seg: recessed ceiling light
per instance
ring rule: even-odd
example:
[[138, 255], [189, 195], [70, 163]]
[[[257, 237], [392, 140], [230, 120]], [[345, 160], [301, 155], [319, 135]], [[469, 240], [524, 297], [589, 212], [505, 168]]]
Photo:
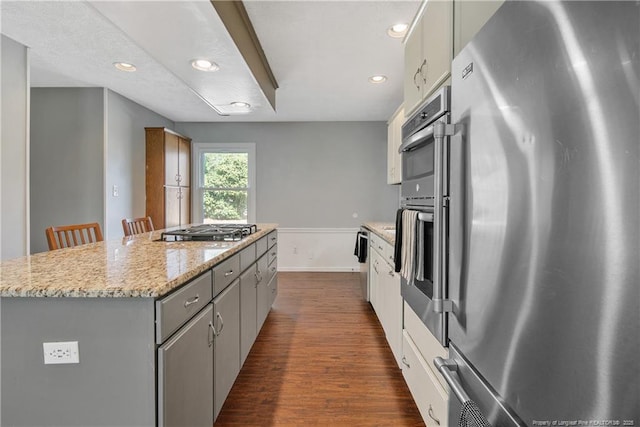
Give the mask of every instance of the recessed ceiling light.
[[197, 70], [210, 72], [219, 70], [219, 66], [215, 63], [211, 61], [204, 59], [194, 59], [191, 63], [192, 67]]
[[246, 109], [250, 108], [250, 104], [245, 102], [237, 101], [235, 102], [231, 102], [230, 105], [237, 108], [242, 108]]
[[387, 33], [390, 37], [397, 38], [401, 38], [405, 36], [408, 29], [408, 24], [404, 23], [399, 23], [401, 24], [396, 24], [392, 26], [387, 29]]
[[128, 72], [132, 72], [136, 71], [136, 67], [132, 64], [124, 62], [116, 62], [112, 64], [119, 70]]
[[386, 81], [387, 79], [387, 77], [383, 75], [375, 75], [370, 77], [369, 78], [369, 82], [372, 83], [382, 83]]

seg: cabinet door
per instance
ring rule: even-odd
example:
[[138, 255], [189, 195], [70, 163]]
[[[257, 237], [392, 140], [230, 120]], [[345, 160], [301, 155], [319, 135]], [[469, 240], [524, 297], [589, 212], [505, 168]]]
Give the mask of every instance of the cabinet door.
[[458, 54], [483, 26], [496, 11], [503, 4], [504, 0], [483, 1], [473, 0], [468, 0], [464, 1], [454, 1], [454, 56]]
[[244, 363], [257, 336], [257, 278], [256, 267], [254, 264], [240, 276], [240, 329], [241, 365]]
[[401, 106], [394, 114], [388, 123], [387, 148], [387, 184], [400, 184], [402, 171], [401, 158], [398, 150], [402, 141], [402, 126], [404, 123], [404, 110]]
[[404, 55], [405, 68], [404, 75], [404, 98], [405, 114], [410, 115], [419, 104], [422, 99], [422, 90], [423, 86], [420, 73], [420, 69], [425, 59], [422, 53], [422, 18], [417, 23], [412, 32], [407, 39], [405, 44]]
[[182, 138], [178, 138], [178, 145], [179, 143], [177, 162], [178, 162], [179, 186], [190, 187], [190, 165], [191, 145], [190, 141]]
[[158, 348], [158, 423], [159, 427], [172, 426], [198, 426], [209, 427], [213, 426], [214, 358], [213, 335], [212, 327], [213, 317], [213, 308], [211, 304], [197, 315], [164, 344]]
[[190, 188], [180, 187], [179, 190], [179, 225], [186, 225], [191, 222], [190, 215], [191, 200], [190, 195]]
[[238, 279], [213, 300], [215, 316], [214, 317], [214, 325], [216, 333], [215, 340], [214, 365], [215, 390], [214, 397], [214, 420], [218, 416], [240, 370], [240, 289]]
[[258, 260], [257, 265], [258, 282], [257, 287], [257, 326], [258, 334], [267, 317], [270, 309], [270, 290], [268, 286], [268, 280], [269, 276], [268, 271], [268, 256], [266, 253]]
[[387, 298], [385, 306], [385, 319], [387, 323], [386, 333], [388, 341], [394, 356], [399, 367], [402, 367], [401, 363], [402, 353], [403, 307], [403, 300], [401, 294], [401, 286], [399, 274], [394, 272], [394, 267], [387, 265], [386, 284], [387, 293], [386, 291]]
[[371, 244], [369, 248], [370, 264], [370, 302], [379, 319], [380, 319], [382, 311], [381, 306], [382, 301], [381, 294], [381, 258], [377, 251], [373, 249]]
[[422, 29], [423, 57], [427, 60], [422, 68], [423, 86], [422, 98], [428, 97], [448, 79], [451, 73], [451, 66], [453, 46], [452, 41], [453, 26], [452, 17], [453, 2], [450, 0], [444, 1], [433, 1], [427, 3], [423, 17]]
[[179, 186], [179, 180], [178, 158], [179, 154], [179, 137], [172, 133], [166, 132], [164, 133], [165, 143], [164, 141], [165, 149], [164, 167], [165, 171], [165, 185], [174, 186]]
[[180, 209], [182, 201], [180, 198], [181, 193], [179, 187], [164, 187], [165, 195], [165, 219], [164, 228], [179, 226], [181, 222]]

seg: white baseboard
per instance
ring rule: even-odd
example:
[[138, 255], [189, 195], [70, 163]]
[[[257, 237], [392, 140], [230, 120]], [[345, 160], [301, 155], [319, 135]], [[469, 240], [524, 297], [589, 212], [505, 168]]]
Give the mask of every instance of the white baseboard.
[[355, 241], [359, 228], [278, 228], [278, 271], [339, 272], [358, 272], [360, 267], [354, 254]]

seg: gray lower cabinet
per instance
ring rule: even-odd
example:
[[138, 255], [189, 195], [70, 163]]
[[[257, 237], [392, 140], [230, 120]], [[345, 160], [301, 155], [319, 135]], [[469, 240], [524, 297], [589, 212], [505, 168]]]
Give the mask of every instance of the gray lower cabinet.
[[[277, 257], [274, 256], [273, 258], [269, 257], [270, 263], [268, 269], [268, 290], [269, 300], [266, 309], [268, 313], [275, 300], [277, 296], [278, 291], [277, 270]], [[271, 249], [275, 250], [275, 246]]]
[[214, 375], [215, 379], [214, 396], [214, 420], [218, 416], [226, 398], [231, 389], [240, 370], [240, 280], [235, 280], [213, 300], [214, 312], [215, 345], [214, 354]]
[[214, 420], [212, 408], [214, 385], [214, 366], [213, 305], [209, 304], [158, 349], [158, 426], [201, 426], [212, 427]]
[[258, 327], [257, 322], [257, 290], [258, 278], [256, 265], [251, 265], [240, 277], [240, 341], [241, 365], [243, 365], [257, 336]]
[[271, 298], [271, 291], [268, 286], [269, 282], [268, 259], [267, 253], [257, 260], [257, 271], [258, 276], [257, 291], [257, 330], [261, 329], [268, 315], [270, 308], [269, 302]]

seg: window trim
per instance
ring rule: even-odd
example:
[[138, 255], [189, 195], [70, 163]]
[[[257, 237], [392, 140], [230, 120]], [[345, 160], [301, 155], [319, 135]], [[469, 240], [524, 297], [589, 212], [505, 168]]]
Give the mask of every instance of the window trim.
[[214, 152], [219, 153], [248, 153], [248, 159], [247, 217], [247, 222], [252, 224], [256, 222], [256, 152], [255, 143], [223, 143], [201, 142], [193, 144], [192, 165], [193, 174], [192, 179], [192, 191], [193, 193], [191, 210], [192, 214], [192, 222], [200, 224], [204, 221], [201, 203], [203, 196], [203, 184], [201, 179], [202, 167], [201, 158], [202, 154]]

